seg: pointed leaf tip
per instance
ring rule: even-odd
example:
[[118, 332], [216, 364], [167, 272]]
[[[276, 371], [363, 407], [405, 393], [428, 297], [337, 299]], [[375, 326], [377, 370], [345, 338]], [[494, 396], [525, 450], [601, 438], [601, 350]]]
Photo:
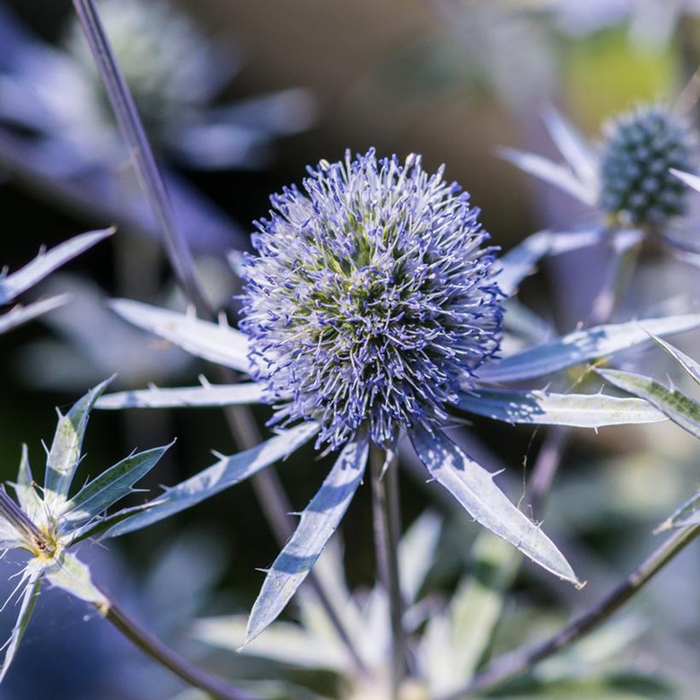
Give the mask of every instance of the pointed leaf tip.
[[346, 445], [321, 487], [302, 514], [300, 522], [294, 534], [273, 564], [264, 582], [260, 593], [252, 609], [246, 632], [244, 646], [254, 639], [277, 618], [308, 574], [342, 519], [363, 477], [369, 449], [367, 437]]
[[535, 562], [558, 577], [575, 585], [580, 585], [578, 578], [565, 558], [550, 539], [542, 532], [541, 528], [515, 507], [494, 482], [493, 475], [472, 460], [456, 445], [443, 434], [437, 431], [432, 435], [422, 428], [411, 430], [411, 439], [418, 455], [433, 477], [456, 498], [465, 509], [482, 525], [509, 542]]

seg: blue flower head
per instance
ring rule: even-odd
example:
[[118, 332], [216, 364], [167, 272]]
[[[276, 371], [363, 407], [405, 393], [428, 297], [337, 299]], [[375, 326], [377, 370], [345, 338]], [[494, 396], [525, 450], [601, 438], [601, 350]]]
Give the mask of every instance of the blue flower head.
[[600, 181], [599, 206], [623, 225], [640, 226], [660, 226], [671, 218], [685, 213], [687, 187], [669, 172], [670, 168], [686, 171], [694, 171], [695, 142], [691, 131], [680, 118], [662, 106], [646, 105], [625, 113], [609, 123], [606, 127], [600, 162]]
[[479, 210], [471, 206], [467, 192], [443, 179], [443, 167], [431, 176], [423, 169], [419, 155], [410, 155], [403, 164], [395, 157], [378, 159], [373, 151], [332, 164], [322, 161], [303, 183], [303, 192], [292, 186], [273, 198], [270, 218], [259, 221], [253, 243], [259, 255], [245, 260], [247, 282], [242, 329], [249, 335], [254, 378], [265, 385], [268, 401], [277, 403], [273, 422], [285, 425], [300, 419], [317, 421], [321, 427], [319, 440], [335, 448], [353, 438], [364, 426], [375, 444], [386, 447], [394, 444], [402, 428], [430, 425], [446, 417], [445, 404], [456, 401], [458, 389], [470, 387], [480, 365], [499, 349], [502, 315], [501, 294], [495, 282], [493, 248], [483, 247], [489, 237], [478, 221]]

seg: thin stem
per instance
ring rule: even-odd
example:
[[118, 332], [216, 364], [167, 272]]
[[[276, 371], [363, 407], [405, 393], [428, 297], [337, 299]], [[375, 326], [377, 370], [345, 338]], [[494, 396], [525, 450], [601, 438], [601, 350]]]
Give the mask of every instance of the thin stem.
[[535, 664], [569, 646], [605, 622], [625, 603], [639, 593], [654, 576], [700, 534], [700, 526], [694, 526], [679, 531], [660, 546], [635, 570], [629, 575], [604, 599], [590, 610], [577, 618], [547, 640], [530, 648], [515, 652], [497, 659], [483, 671], [475, 676], [469, 685], [459, 692], [449, 696], [443, 700], [454, 700], [485, 691], [511, 678], [531, 669]]
[[546, 501], [572, 432], [572, 428], [564, 427], [556, 427], [549, 430], [539, 451], [527, 487], [526, 499], [530, 506], [534, 519], [542, 519]]
[[[121, 132], [129, 148], [139, 179], [162, 232], [169, 261], [186, 296], [195, 306], [200, 316], [213, 321], [215, 315], [199, 283], [190, 251], [176, 223], [166, 185], [147, 139], [130, 91], [116, 60], [94, 4], [93, 0], [73, 0], [74, 6], [108, 95]], [[253, 478], [253, 485], [260, 504], [280, 545], [284, 545], [293, 531], [292, 522], [287, 513], [292, 512], [283, 489], [271, 467]], [[260, 436], [250, 411], [243, 407], [236, 407], [226, 412], [229, 427], [239, 447], [246, 449], [260, 442]], [[319, 601], [359, 669], [365, 668], [319, 579], [311, 572], [309, 579], [318, 597]], [[236, 382], [236, 378], [227, 368], [216, 368], [220, 376], [228, 383]]]
[[160, 664], [170, 670], [182, 680], [189, 684], [202, 690], [216, 700], [250, 700], [254, 697], [229, 685], [222, 680], [208, 674], [191, 664], [144, 629], [117, 605], [105, 591], [100, 590], [109, 602], [107, 609], [103, 606], [98, 607], [99, 612], [108, 620], [125, 636], [147, 655]]
[[77, 14], [111, 104], [121, 132], [126, 141], [142, 187], [163, 233], [166, 250], [177, 277], [187, 296], [195, 305], [200, 314], [210, 319], [215, 316], [197, 281], [191, 254], [182, 234], [176, 224], [167, 188], [154, 158], [132, 97], [112, 50], [96, 9], [93, 0], [72, 0]]
[[377, 564], [379, 578], [389, 599], [391, 632], [391, 698], [398, 698], [399, 689], [406, 672], [405, 643], [403, 625], [404, 606], [400, 586], [398, 562], [398, 544], [400, 532], [400, 525], [397, 466], [395, 462], [390, 463], [383, 475], [387, 453], [383, 450], [372, 444], [370, 458], [374, 530]]

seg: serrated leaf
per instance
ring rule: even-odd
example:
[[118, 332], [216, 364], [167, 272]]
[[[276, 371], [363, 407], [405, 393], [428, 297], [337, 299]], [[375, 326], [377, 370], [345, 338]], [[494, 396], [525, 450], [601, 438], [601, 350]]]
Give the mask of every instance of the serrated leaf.
[[564, 580], [579, 585], [577, 577], [564, 557], [540, 528], [515, 507], [493, 481], [493, 475], [471, 459], [456, 445], [443, 434], [437, 431], [430, 435], [424, 428], [415, 428], [410, 433], [412, 442], [419, 457], [435, 480], [448, 490], [479, 523], [514, 546], [539, 565]]
[[90, 412], [96, 400], [111, 381], [111, 378], [91, 390], [75, 404], [65, 416], [59, 414], [59, 420], [52, 444], [47, 459], [44, 487], [45, 493], [45, 501], [49, 507], [66, 497], [79, 462], [84, 435]]
[[469, 393], [460, 392], [458, 405], [459, 409], [498, 420], [514, 424], [531, 424], [562, 425], [585, 428], [597, 428], [611, 425], [659, 422], [665, 419], [664, 414], [643, 400], [608, 396], [601, 394], [559, 394], [536, 390], [528, 391], [474, 390]]
[[32, 615], [42, 582], [44, 570], [37, 560], [29, 562], [22, 575], [22, 581], [20, 585], [24, 585], [18, 618], [7, 642], [2, 667], [0, 671], [0, 684], [4, 678], [16, 654], [17, 649], [25, 632]]
[[132, 492], [133, 486], [153, 468], [173, 443], [169, 445], [153, 449], [129, 456], [104, 472], [87, 484], [72, 498], [65, 505], [62, 516], [65, 521], [75, 527], [97, 516], [113, 504]]
[[28, 305], [18, 305], [5, 314], [0, 315], [0, 334], [2, 334], [55, 309], [67, 303], [71, 298], [69, 294], [62, 294], [35, 302]]
[[219, 459], [216, 463], [201, 472], [173, 487], [167, 488], [165, 492], [152, 501], [150, 509], [107, 531], [103, 536], [108, 537], [115, 537], [147, 526], [195, 505], [229, 487], [246, 479], [274, 462], [285, 457], [310, 439], [320, 429], [316, 423], [307, 422], [286, 431], [246, 451]]
[[69, 553], [64, 551], [60, 556], [54, 559], [52, 563], [45, 571], [46, 577], [53, 585], [62, 589], [79, 599], [93, 604], [100, 609], [106, 612], [109, 607], [109, 602], [102, 592], [93, 584], [88, 566]]
[[117, 525], [125, 522], [138, 514], [148, 510], [156, 505], [158, 501], [153, 501], [139, 505], [122, 509], [114, 513], [86, 523], [70, 533], [70, 547], [88, 538], [97, 539], [112, 536], [106, 533]]
[[163, 309], [138, 302], [122, 299], [112, 301], [110, 305], [116, 312], [132, 324], [151, 332], [179, 346], [191, 354], [245, 373], [250, 371], [248, 339], [245, 335], [234, 329], [224, 325], [211, 323], [189, 315]]
[[678, 362], [696, 384], [700, 384], [700, 364], [681, 351], [659, 337], [652, 336], [653, 340]]
[[300, 522], [295, 532], [273, 564], [267, 575], [259, 595], [252, 609], [246, 633], [245, 644], [249, 643], [277, 618], [308, 574], [330, 538], [337, 528], [363, 478], [367, 461], [369, 446], [368, 438], [364, 437], [355, 442], [350, 442], [344, 448], [321, 487], [302, 514]]
[[479, 381], [483, 383], [496, 383], [518, 381], [548, 375], [563, 369], [620, 351], [650, 340], [650, 335], [667, 335], [691, 330], [700, 326], [700, 314], [688, 314], [656, 319], [648, 319], [620, 324], [605, 325], [571, 333], [559, 339], [531, 348], [497, 361], [490, 362], [481, 368], [479, 374]]
[[510, 148], [498, 149], [501, 156], [520, 169], [562, 190], [585, 204], [591, 205], [595, 204], [595, 192], [593, 188], [587, 186], [577, 178], [573, 172], [566, 166], [559, 164], [539, 155]]
[[617, 387], [647, 401], [678, 425], [695, 437], [700, 438], [700, 404], [676, 390], [668, 388], [647, 376], [616, 370], [596, 370], [608, 382]]
[[146, 390], [119, 392], [102, 396], [94, 406], [99, 409], [154, 408], [210, 407], [255, 403], [261, 402], [265, 391], [264, 385], [253, 383], [243, 383], [234, 385], [204, 386], [180, 388], [153, 388]]
[[114, 234], [115, 228], [102, 230], [81, 234], [55, 247], [49, 251], [40, 253], [36, 258], [15, 273], [5, 277], [0, 277], [0, 305], [4, 305], [9, 303], [20, 294], [35, 285], [56, 269], [73, 258], [79, 255], [100, 241]]

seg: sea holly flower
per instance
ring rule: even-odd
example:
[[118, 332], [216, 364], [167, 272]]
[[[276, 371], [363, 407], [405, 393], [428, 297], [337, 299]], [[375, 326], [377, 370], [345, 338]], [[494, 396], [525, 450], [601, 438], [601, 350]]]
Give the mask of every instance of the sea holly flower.
[[599, 215], [600, 221], [595, 228], [600, 240], [611, 231], [637, 230], [639, 237], [649, 233], [658, 233], [671, 244], [682, 246], [682, 242], [674, 232], [686, 210], [686, 194], [669, 170], [694, 171], [698, 163], [697, 135], [683, 119], [665, 106], [659, 104], [639, 106], [611, 120], [604, 126], [603, 138], [597, 151], [587, 143], [576, 130], [552, 109], [545, 116], [546, 124], [553, 140], [565, 160], [563, 165], [541, 156], [512, 149], [503, 149], [504, 156], [519, 168], [559, 188], [588, 206]]
[[26, 446], [23, 450], [17, 481], [12, 486], [16, 495], [16, 501], [10, 497], [4, 487], [0, 487], [0, 550], [21, 550], [32, 555], [19, 574], [19, 582], [15, 590], [21, 601], [18, 618], [10, 637], [5, 646], [5, 654], [0, 671], [0, 682], [6, 674], [29, 622], [38, 595], [44, 580], [95, 606], [103, 614], [107, 614], [110, 603], [91, 579], [89, 568], [69, 550], [85, 539], [111, 536], [108, 529], [118, 523], [124, 523], [144, 509], [140, 506], [122, 509], [110, 514], [104, 512], [112, 505], [134, 491], [133, 486], [154, 467], [168, 447], [160, 447], [131, 455], [88, 482], [71, 497], [70, 492], [71, 483], [81, 459], [81, 448], [89, 414], [97, 399], [107, 386], [109, 380], [92, 390], [72, 407], [66, 415], [60, 414], [54, 439], [47, 455], [44, 485], [40, 487], [34, 480], [29, 462]]
[[498, 359], [504, 291], [512, 293], [540, 254], [558, 247], [558, 237], [543, 233], [497, 261], [466, 192], [443, 178], [443, 169], [429, 176], [418, 157], [379, 159], [372, 152], [332, 164], [322, 161], [299, 188], [290, 188], [273, 198], [270, 218], [259, 222], [254, 242], [259, 256], [247, 258], [244, 332], [133, 302], [117, 301], [113, 307], [126, 318], [200, 356], [250, 375], [254, 380], [235, 385], [137, 391], [102, 397], [99, 408], [224, 405], [263, 402], [275, 407], [271, 423], [282, 431], [264, 444], [220, 461], [177, 486], [168, 488], [153, 507], [114, 530], [124, 532], [142, 527], [190, 506], [252, 475], [315, 436], [320, 449], [341, 450], [334, 467], [302, 515], [297, 531], [272, 566], [250, 619], [248, 641], [273, 621], [307, 575], [344, 514], [363, 478], [370, 446], [392, 453], [403, 435], [409, 436], [430, 477], [450, 492], [475, 519], [564, 580], [578, 581], [568, 563], [542, 530], [511, 503], [486, 471], [443, 434], [442, 426], [453, 414], [468, 411], [511, 423], [545, 423], [589, 427], [660, 420], [663, 414], [638, 399], [503, 389], [503, 383], [528, 381], [648, 340], [648, 333], [672, 333], [700, 326], [700, 316], [692, 315], [592, 328]]

